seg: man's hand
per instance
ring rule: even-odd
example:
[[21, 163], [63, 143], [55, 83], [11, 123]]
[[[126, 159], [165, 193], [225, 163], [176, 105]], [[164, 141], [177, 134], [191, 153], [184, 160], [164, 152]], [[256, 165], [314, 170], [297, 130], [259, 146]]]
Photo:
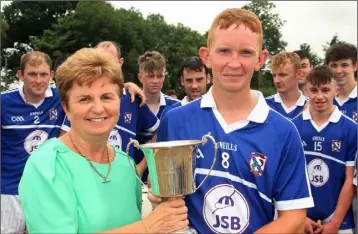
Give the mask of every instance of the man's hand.
[[131, 96], [131, 102], [132, 104], [135, 100], [135, 96], [138, 95], [142, 100], [140, 107], [146, 103], [146, 97], [143, 91], [143, 90], [140, 89], [139, 86], [134, 83], [130, 82], [128, 82], [124, 84], [124, 88], [128, 91]]
[[307, 234], [315, 234], [322, 233], [323, 229], [323, 225], [317, 222], [315, 222], [309, 218], [306, 217], [305, 226], [305, 231], [303, 231]]
[[337, 234], [339, 231], [339, 226], [338, 226], [331, 221], [323, 225], [323, 230], [322, 234]]

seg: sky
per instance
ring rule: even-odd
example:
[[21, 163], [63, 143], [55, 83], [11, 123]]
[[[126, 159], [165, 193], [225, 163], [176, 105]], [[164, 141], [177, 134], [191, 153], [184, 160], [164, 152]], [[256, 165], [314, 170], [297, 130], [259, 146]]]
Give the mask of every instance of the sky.
[[[312, 50], [322, 58], [324, 55], [322, 47], [328, 41], [337, 33], [340, 40], [348, 42], [357, 45], [357, 1], [273, 1], [276, 6], [275, 13], [278, 13], [281, 19], [287, 21], [281, 30], [284, 39], [288, 44], [285, 50], [290, 51], [299, 49], [300, 44], [307, 43], [311, 46]], [[109, 1], [114, 7], [128, 9], [132, 7], [136, 8], [142, 13], [144, 17], [152, 13], [158, 13], [162, 15], [167, 23], [172, 24], [182, 23], [184, 25], [203, 34], [209, 29], [212, 22], [216, 15], [226, 8], [241, 7], [250, 1]], [[2, 1], [0, 5], [7, 4], [12, 1]]]

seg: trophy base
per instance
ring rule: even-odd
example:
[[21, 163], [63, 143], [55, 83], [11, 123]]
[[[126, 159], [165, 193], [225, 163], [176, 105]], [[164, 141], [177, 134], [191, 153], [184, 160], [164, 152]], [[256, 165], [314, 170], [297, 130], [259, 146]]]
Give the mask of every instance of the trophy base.
[[180, 234], [178, 233], [183, 234], [198, 234], [198, 233], [194, 228], [190, 227], [187, 227], [181, 230], [175, 231], [177, 232], [173, 232], [170, 234]]

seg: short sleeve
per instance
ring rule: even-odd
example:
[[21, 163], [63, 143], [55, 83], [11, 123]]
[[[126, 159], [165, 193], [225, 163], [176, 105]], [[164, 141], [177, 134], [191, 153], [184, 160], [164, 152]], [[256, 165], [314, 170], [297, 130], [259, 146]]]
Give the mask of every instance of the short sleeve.
[[311, 195], [310, 184], [309, 185], [304, 153], [300, 137], [292, 122], [288, 129], [289, 132], [286, 138], [282, 143], [283, 149], [280, 157], [277, 174], [276, 175], [273, 190], [273, 197], [275, 201], [275, 206], [277, 210], [288, 210], [301, 209], [313, 207], [313, 200]]
[[[65, 165], [48, 152], [44, 152], [45, 148], [36, 150], [28, 161], [25, 167], [24, 172], [19, 185], [19, 195], [26, 223], [29, 233], [78, 233], [77, 203], [73, 189], [71, 176], [67, 170]], [[37, 157], [40, 156], [45, 153], [47, 157]], [[50, 153], [56, 154], [54, 151]], [[47, 158], [46, 161], [42, 159]]]
[[158, 119], [152, 112], [146, 104], [141, 107], [139, 107], [139, 119], [137, 129], [137, 133], [140, 135], [144, 135], [146, 134], [151, 137], [149, 139], [153, 136], [159, 125], [159, 121]]
[[348, 153], [346, 162], [346, 166], [354, 166], [357, 153], [357, 124], [352, 122], [352, 126], [349, 130], [348, 141]]
[[63, 122], [62, 126], [61, 124], [61, 129], [67, 132], [69, 132], [71, 127], [71, 124], [66, 115]]

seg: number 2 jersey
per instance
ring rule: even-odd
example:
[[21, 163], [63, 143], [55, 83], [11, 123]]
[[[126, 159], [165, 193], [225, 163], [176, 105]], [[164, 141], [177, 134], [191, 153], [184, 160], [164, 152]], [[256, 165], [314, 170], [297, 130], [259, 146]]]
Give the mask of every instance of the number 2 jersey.
[[247, 119], [228, 125], [218, 111], [210, 89], [202, 98], [191, 102], [184, 106], [173, 109], [164, 116], [159, 127], [157, 141], [186, 140], [201, 140], [203, 136], [210, 132], [217, 143], [217, 156], [213, 171], [209, 171], [213, 161], [214, 147], [210, 140], [200, 146], [196, 156], [195, 183], [197, 187], [209, 172], [209, 177], [197, 191], [185, 197], [191, 227], [195, 229], [200, 233], [252, 233], [274, 220], [275, 208], [279, 210], [286, 210], [301, 209], [313, 206], [305, 165], [305, 159], [299, 134], [291, 122], [276, 112], [271, 110], [260, 92], [251, 91], [259, 101]]
[[1, 94], [1, 173], [1, 194], [18, 195], [18, 185], [22, 175], [24, 167], [30, 154], [43, 142], [50, 138], [58, 137], [64, 120], [65, 114], [60, 104], [60, 100], [59, 95], [56, 89], [49, 87], [46, 92], [44, 100], [37, 104], [30, 104], [25, 102], [23, 90], [23, 84], [17, 89], [11, 90]]
[[[357, 149], [357, 126], [351, 119], [341, 113], [336, 106], [334, 111], [330, 117], [328, 122], [318, 127], [313, 121], [308, 107], [303, 113], [293, 120], [300, 134], [305, 153], [310, 184], [315, 207], [308, 209], [307, 216], [313, 220], [321, 220], [325, 223], [330, 221], [335, 210], [341, 190], [344, 184], [346, 168], [348, 166], [354, 167], [354, 165]], [[352, 229], [354, 226], [352, 208], [350, 208], [347, 213], [339, 230]]]

